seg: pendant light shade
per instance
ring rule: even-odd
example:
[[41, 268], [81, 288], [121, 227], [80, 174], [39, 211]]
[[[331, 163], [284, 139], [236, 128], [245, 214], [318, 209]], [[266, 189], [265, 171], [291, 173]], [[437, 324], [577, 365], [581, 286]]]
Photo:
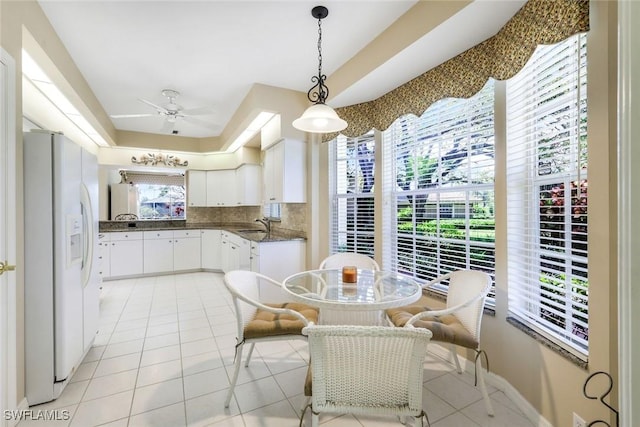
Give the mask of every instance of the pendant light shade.
[[301, 117], [293, 121], [293, 126], [298, 129], [306, 132], [317, 133], [328, 133], [341, 131], [347, 127], [347, 122], [339, 117], [333, 108], [330, 107], [325, 104], [315, 104], [305, 110]]
[[315, 85], [309, 90], [307, 95], [309, 100], [315, 104], [305, 110], [301, 117], [293, 121], [293, 126], [302, 131], [314, 133], [330, 133], [340, 131], [347, 127], [347, 122], [341, 119], [333, 109], [325, 104], [327, 98], [329, 93], [328, 87], [325, 85], [326, 75], [322, 74], [322, 53], [321, 48], [322, 36], [321, 21], [328, 16], [328, 9], [323, 6], [317, 6], [312, 9], [311, 13], [314, 18], [318, 19], [318, 75], [311, 78]]

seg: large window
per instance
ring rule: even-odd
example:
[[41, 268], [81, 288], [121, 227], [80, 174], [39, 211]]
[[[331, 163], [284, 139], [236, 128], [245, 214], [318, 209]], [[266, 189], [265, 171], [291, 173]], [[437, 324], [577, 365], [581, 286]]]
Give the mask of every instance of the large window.
[[124, 176], [126, 182], [132, 183], [137, 192], [138, 214], [140, 219], [185, 219], [185, 207], [186, 191], [183, 173], [175, 174], [149, 173], [126, 171]]
[[373, 132], [358, 138], [348, 138], [341, 136], [331, 142], [330, 151], [330, 185], [331, 205], [330, 209], [331, 221], [330, 252], [357, 252], [373, 257], [374, 253], [374, 164], [375, 144]]
[[185, 219], [185, 186], [154, 184], [136, 184], [139, 196], [139, 205], [140, 219]]
[[444, 99], [434, 104], [420, 117], [410, 115], [399, 118], [384, 134], [385, 182], [384, 195], [389, 199], [385, 206], [385, 222], [392, 224], [385, 236], [383, 263], [385, 267], [425, 281], [456, 269], [475, 269], [485, 271], [493, 276], [495, 260], [494, 180], [494, 84], [492, 79], [479, 93], [469, 99]]
[[507, 169], [509, 309], [517, 318], [578, 355], [587, 355], [588, 349], [587, 203], [588, 198], [587, 161], [587, 116], [586, 35], [577, 35], [556, 45], [539, 47], [524, 69], [507, 83]]

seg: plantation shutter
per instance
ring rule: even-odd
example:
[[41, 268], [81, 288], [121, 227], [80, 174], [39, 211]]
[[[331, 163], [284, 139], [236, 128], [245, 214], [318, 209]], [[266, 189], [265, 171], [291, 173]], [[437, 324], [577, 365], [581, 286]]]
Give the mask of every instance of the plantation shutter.
[[490, 80], [480, 92], [468, 99], [444, 99], [435, 103], [420, 117], [409, 115], [398, 118], [383, 135], [384, 147], [384, 193], [387, 197], [385, 222], [391, 222], [389, 233], [390, 244], [384, 244], [383, 264], [386, 268], [425, 281], [457, 269], [478, 269], [494, 275], [495, 255], [494, 186], [494, 81]]
[[355, 252], [374, 257], [374, 234], [375, 230], [374, 213], [374, 166], [375, 144], [373, 132], [357, 138], [348, 138], [341, 135], [330, 142], [330, 154], [329, 167], [331, 203], [330, 212], [330, 253], [347, 252]]
[[556, 45], [539, 47], [523, 70], [507, 83], [507, 179], [509, 310], [513, 316], [580, 357], [588, 355], [587, 185], [586, 34], [574, 36]]

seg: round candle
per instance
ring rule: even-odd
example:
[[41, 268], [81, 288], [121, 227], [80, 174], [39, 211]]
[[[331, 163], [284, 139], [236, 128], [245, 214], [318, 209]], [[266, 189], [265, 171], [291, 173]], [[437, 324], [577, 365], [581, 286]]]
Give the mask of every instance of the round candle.
[[357, 268], [354, 266], [345, 266], [342, 270], [342, 281], [345, 283], [356, 283], [357, 281]]

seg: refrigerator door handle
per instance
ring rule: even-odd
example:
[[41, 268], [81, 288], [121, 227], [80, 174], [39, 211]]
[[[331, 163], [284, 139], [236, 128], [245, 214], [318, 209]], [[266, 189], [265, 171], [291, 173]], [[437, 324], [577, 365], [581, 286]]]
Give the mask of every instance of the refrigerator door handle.
[[83, 232], [83, 247], [82, 270], [82, 286], [85, 287], [89, 282], [91, 275], [91, 271], [93, 267], [94, 233], [93, 215], [89, 191], [83, 183], [81, 189], [81, 203]]

